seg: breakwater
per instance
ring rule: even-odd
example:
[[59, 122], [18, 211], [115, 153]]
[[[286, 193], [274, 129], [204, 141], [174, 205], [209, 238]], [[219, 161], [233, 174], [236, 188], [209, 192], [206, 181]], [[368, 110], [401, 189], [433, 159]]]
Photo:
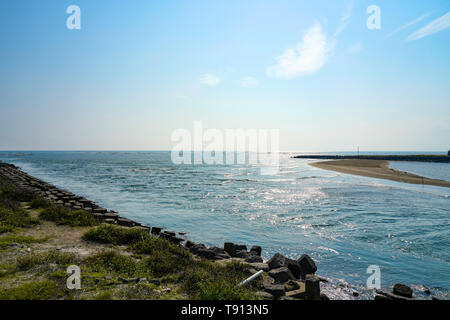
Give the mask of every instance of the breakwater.
[[358, 155], [297, 155], [291, 158], [304, 159], [311, 159], [334, 160], [341, 160], [346, 159], [375, 160], [398, 161], [406, 161], [429, 162], [446, 163], [450, 163], [450, 156], [444, 155]]

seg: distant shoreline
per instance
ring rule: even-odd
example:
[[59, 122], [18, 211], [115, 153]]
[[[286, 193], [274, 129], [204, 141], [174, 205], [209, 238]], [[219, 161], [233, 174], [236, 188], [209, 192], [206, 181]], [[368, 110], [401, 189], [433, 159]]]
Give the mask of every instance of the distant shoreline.
[[338, 160], [352, 159], [353, 160], [374, 160], [397, 161], [410, 161], [425, 162], [429, 162], [450, 163], [450, 156], [445, 155], [428, 155], [424, 154], [422, 155], [303, 155], [293, 156], [293, 158], [308, 159]]
[[338, 160], [310, 163], [309, 165], [322, 169], [343, 173], [368, 177], [388, 180], [405, 183], [423, 185], [429, 185], [450, 188], [450, 181], [429, 178], [406, 172], [393, 169], [389, 167], [389, 161], [385, 160], [359, 159], [341, 159], [343, 160]]

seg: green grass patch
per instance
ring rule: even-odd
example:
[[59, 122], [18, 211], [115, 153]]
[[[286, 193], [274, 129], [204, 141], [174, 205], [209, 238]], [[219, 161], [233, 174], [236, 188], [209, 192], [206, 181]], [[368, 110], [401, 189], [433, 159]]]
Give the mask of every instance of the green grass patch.
[[94, 300], [113, 300], [113, 295], [111, 291], [104, 291], [99, 293], [94, 296]]
[[84, 240], [96, 242], [105, 244], [122, 245], [127, 245], [150, 238], [150, 236], [147, 231], [141, 228], [129, 228], [117, 226], [106, 224], [101, 225], [91, 229], [86, 232], [83, 236]]
[[17, 267], [19, 271], [28, 270], [36, 266], [47, 265], [53, 263], [61, 266], [66, 267], [72, 264], [77, 264], [77, 260], [74, 254], [63, 252], [57, 250], [53, 250], [47, 252], [38, 254], [34, 254], [18, 258], [17, 263]]
[[18, 208], [14, 210], [4, 207], [0, 207], [0, 234], [13, 231], [18, 228], [29, 227], [39, 224], [39, 220], [30, 216], [27, 212], [21, 208]]
[[0, 237], [0, 250], [4, 250], [8, 248], [11, 244], [25, 244], [38, 243], [42, 243], [48, 240], [49, 238], [50, 237], [36, 238], [29, 236], [12, 235], [8, 235], [6, 236]]
[[187, 268], [180, 279], [182, 288], [192, 299], [209, 300], [242, 300], [255, 299], [254, 292], [259, 280], [256, 281], [247, 286], [237, 287], [238, 284], [249, 276], [248, 272], [249, 266], [244, 264], [233, 262], [223, 266], [218, 265], [206, 260], [202, 260], [195, 263]]
[[124, 277], [132, 277], [137, 275], [139, 270], [141, 272], [140, 264], [132, 258], [118, 253], [114, 251], [104, 251], [89, 257], [85, 261], [92, 272], [107, 272]]
[[51, 202], [48, 201], [41, 197], [37, 197], [31, 201], [29, 205], [31, 209], [35, 209], [48, 208], [52, 206]]
[[13, 288], [5, 289], [0, 292], [0, 300], [47, 300], [53, 298], [57, 293], [57, 287], [56, 283], [52, 281], [47, 280], [45, 281], [38, 281], [26, 283], [20, 286]]
[[59, 225], [68, 225], [73, 227], [84, 226], [93, 226], [97, 224], [95, 220], [91, 214], [83, 210], [72, 210], [66, 207], [62, 206], [51, 205], [43, 210], [39, 215], [41, 219], [54, 222]]

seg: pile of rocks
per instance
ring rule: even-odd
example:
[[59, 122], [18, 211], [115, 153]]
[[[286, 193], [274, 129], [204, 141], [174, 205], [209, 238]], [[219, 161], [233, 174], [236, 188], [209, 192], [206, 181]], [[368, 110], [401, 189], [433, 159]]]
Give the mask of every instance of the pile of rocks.
[[291, 300], [295, 299], [314, 300], [327, 300], [326, 296], [320, 294], [320, 278], [315, 275], [317, 268], [315, 263], [312, 258], [305, 254], [296, 260], [287, 258], [277, 252], [267, 263], [269, 272], [268, 273], [269, 277], [264, 278], [263, 285], [264, 293], [260, 293], [262, 297], [269, 299]]
[[117, 212], [101, 207], [94, 202], [57, 187], [27, 174], [19, 169], [19, 168], [11, 164], [0, 162], [0, 176], [4, 178], [20, 189], [40, 196], [44, 199], [58, 205], [65, 206], [75, 210], [84, 210], [90, 213], [98, 220], [102, 222], [129, 227], [138, 227], [149, 228], [135, 221], [119, 216]]
[[403, 284], [399, 283], [398, 283], [394, 285], [392, 293], [387, 291], [377, 290], [376, 289], [376, 294], [374, 300], [413, 300], [413, 290], [409, 287]]

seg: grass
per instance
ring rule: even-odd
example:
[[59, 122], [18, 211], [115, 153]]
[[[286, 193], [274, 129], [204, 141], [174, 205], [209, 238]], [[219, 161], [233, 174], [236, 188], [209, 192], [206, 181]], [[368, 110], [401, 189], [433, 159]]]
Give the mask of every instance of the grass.
[[238, 283], [248, 277], [248, 265], [237, 263], [232, 263], [222, 266], [209, 261], [195, 258], [188, 250], [177, 246], [166, 240], [161, 238], [150, 236], [147, 231], [140, 229], [132, 229], [109, 225], [102, 225], [91, 229], [85, 233], [83, 239], [108, 244], [128, 244], [130, 249], [134, 252], [136, 257], [143, 257], [139, 261], [132, 257], [125, 257], [112, 252], [106, 253], [90, 258], [90, 264], [97, 267], [97, 271], [108, 271], [117, 274], [121, 273], [130, 276], [145, 277], [149, 275], [164, 279], [164, 283], [176, 283], [190, 298], [206, 300], [231, 299], [235, 300], [256, 298], [253, 293], [259, 281], [256, 281], [247, 287], [237, 287]]
[[140, 241], [145, 240], [150, 238], [150, 236], [146, 230], [141, 228], [128, 228], [105, 224], [96, 227], [91, 229], [83, 235], [83, 239], [89, 241], [106, 244], [121, 245], [128, 245]]
[[25, 236], [17, 235], [11, 234], [13, 235], [9, 235], [1, 237], [0, 238], [0, 250], [3, 250], [7, 248], [12, 244], [25, 244], [38, 243], [42, 243], [48, 240], [50, 238], [46, 237], [40, 238], [36, 238], [29, 236]]
[[66, 267], [69, 265], [79, 263], [74, 254], [62, 252], [56, 250], [52, 250], [44, 253], [30, 255], [17, 258], [17, 269], [22, 271], [24, 270], [28, 270], [36, 266], [47, 265], [53, 263], [61, 266], [62, 267]]
[[47, 208], [51, 206], [52, 205], [51, 202], [48, 201], [41, 197], [36, 197], [36, 198], [32, 200], [30, 204], [30, 208], [33, 209]]
[[17, 287], [5, 289], [0, 292], [0, 300], [45, 300], [53, 298], [57, 293], [57, 285], [54, 281], [46, 280], [44, 281], [35, 281], [26, 283], [21, 285]]
[[118, 253], [110, 250], [111, 251], [104, 251], [89, 257], [85, 261], [89, 267], [91, 271], [96, 272], [100, 272], [111, 273], [115, 275], [119, 275], [123, 277], [132, 277], [138, 274], [140, 267], [139, 263], [132, 258]]
[[64, 206], [50, 205], [41, 212], [38, 217], [44, 220], [54, 222], [58, 225], [68, 225], [73, 227], [84, 226], [93, 226], [97, 224], [97, 223], [91, 214], [83, 210], [72, 210]]
[[29, 227], [39, 224], [39, 220], [30, 216], [21, 206], [21, 202], [26, 201], [31, 201], [34, 197], [29, 193], [21, 190], [13, 186], [3, 179], [0, 179], [0, 234], [12, 232], [18, 229], [18, 228]]

